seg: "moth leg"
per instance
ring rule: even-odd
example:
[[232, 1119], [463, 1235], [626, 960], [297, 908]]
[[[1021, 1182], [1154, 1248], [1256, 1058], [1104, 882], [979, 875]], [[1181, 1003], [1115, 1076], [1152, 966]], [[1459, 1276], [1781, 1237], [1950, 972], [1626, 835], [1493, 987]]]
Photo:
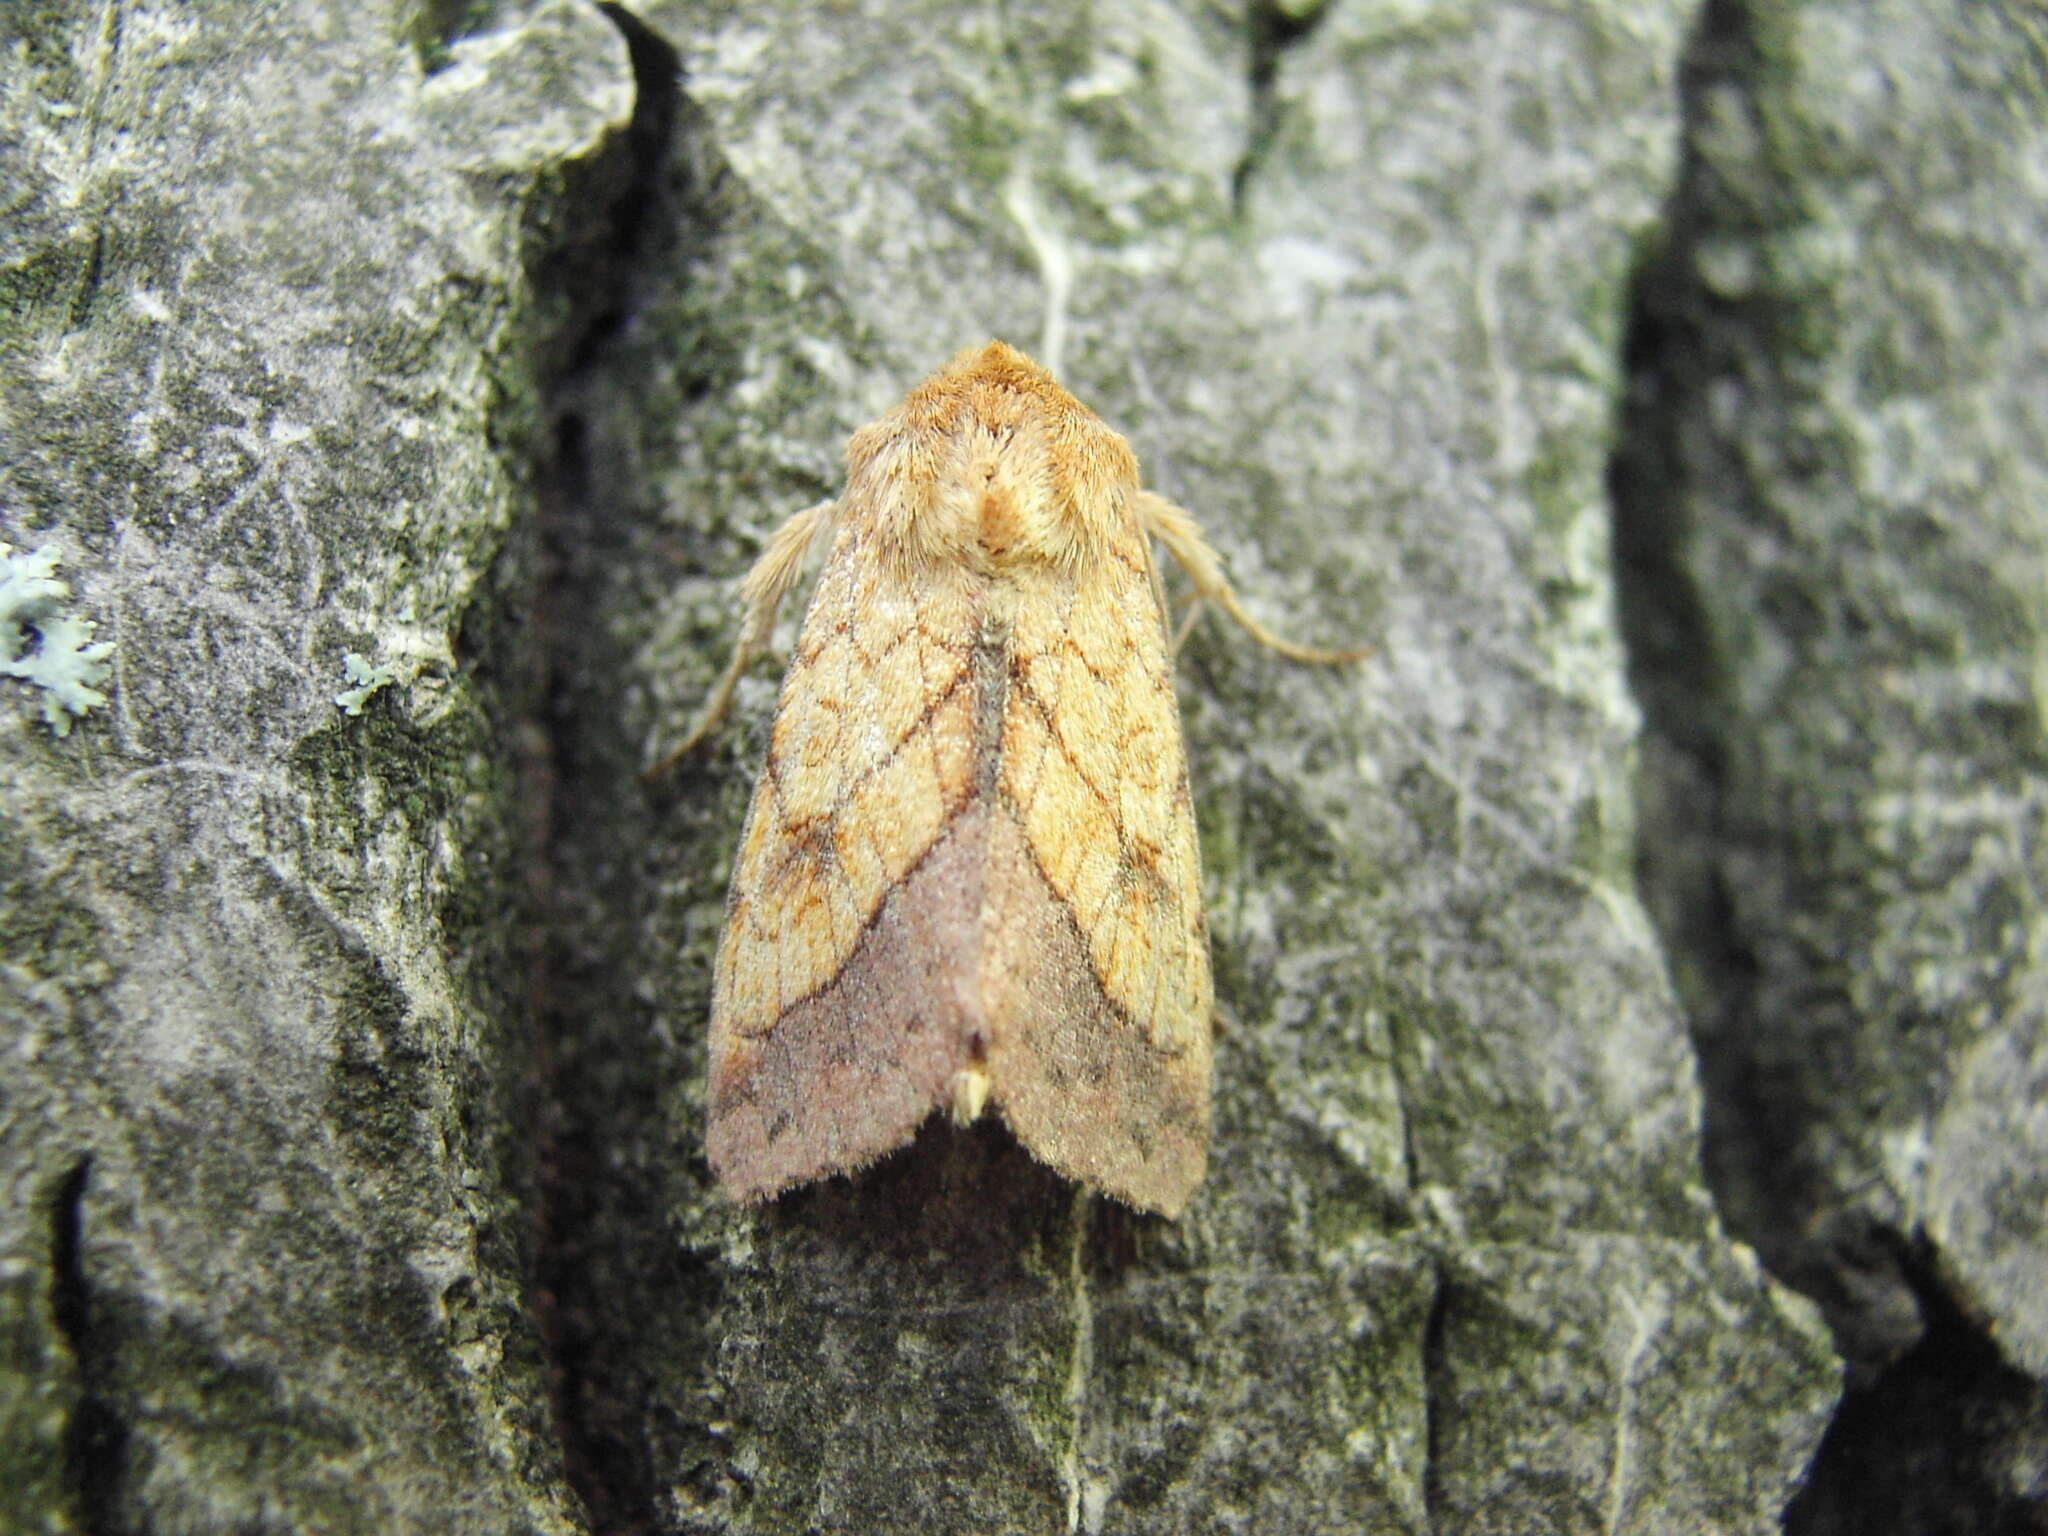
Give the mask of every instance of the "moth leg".
[[1199, 614], [1202, 601], [1198, 595], [1187, 598], [1185, 614], [1176, 622], [1173, 605], [1165, 588], [1160, 562], [1153, 549], [1151, 540], [1149, 536], [1142, 541], [1147, 576], [1162, 626], [1168, 633], [1168, 659], [1176, 659]]
[[1153, 492], [1139, 491], [1134, 506], [1144, 530], [1162, 544], [1187, 573], [1196, 588], [1197, 604], [1175, 640], [1176, 647], [1185, 634], [1204, 599], [1216, 602], [1258, 642], [1288, 658], [1306, 663], [1332, 665], [1352, 662], [1371, 654], [1371, 647], [1332, 651], [1299, 646], [1271, 632], [1242, 606], [1224, 574], [1219, 556], [1205, 539], [1196, 521], [1186, 512]]
[[1170, 641], [1170, 655], [1177, 657], [1200, 617], [1203, 610], [1203, 599], [1198, 595], [1188, 599], [1185, 613], [1176, 627]]
[[795, 514], [772, 535], [764, 552], [746, 576], [741, 593], [746, 615], [731, 659], [682, 742], [642, 773], [643, 782], [657, 779], [695, 749], [724, 719], [746, 667], [768, 647], [781, 601], [800, 579], [812, 547], [830, 526], [837, 502], [825, 501]]

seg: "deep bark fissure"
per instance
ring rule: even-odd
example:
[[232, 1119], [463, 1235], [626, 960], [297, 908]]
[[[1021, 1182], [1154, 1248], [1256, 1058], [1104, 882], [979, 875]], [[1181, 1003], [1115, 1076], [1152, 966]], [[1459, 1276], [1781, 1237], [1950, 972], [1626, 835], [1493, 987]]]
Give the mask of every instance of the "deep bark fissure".
[[546, 745], [528, 764], [526, 801], [536, 822], [528, 841], [538, 931], [532, 990], [541, 1014], [539, 1080], [549, 1086], [539, 1129], [539, 1182], [535, 1248], [537, 1310], [547, 1353], [554, 1419], [568, 1477], [597, 1532], [657, 1529], [654, 1467], [603, 1347], [609, 1323], [599, 1285], [602, 1212], [619, 1197], [603, 1184], [611, 1150], [604, 1128], [591, 1122], [573, 1062], [582, 1009], [564, 930], [571, 907], [589, 893], [575, 889], [572, 841], [597, 834], [579, 790], [586, 720], [574, 697], [587, 643], [581, 628], [594, 578], [612, 536], [592, 495], [591, 430], [578, 398], [580, 382], [609, 365], [609, 343], [628, 316], [649, 237], [671, 213], [667, 175], [681, 99], [676, 51], [623, 5], [596, 5], [626, 41], [636, 89], [627, 130], [611, 152], [621, 163], [618, 181], [594, 175], [592, 206], [579, 210], [605, 235], [589, 245], [596, 259], [551, 273], [568, 319], [552, 350], [560, 365], [543, 381], [549, 424], [537, 473], [542, 571], [535, 583], [534, 641], [545, 680], [537, 735]]
[[2004, 1361], [1993, 1339], [1956, 1304], [1937, 1272], [1925, 1243], [1900, 1247], [1901, 1267], [1918, 1301], [1925, 1328], [1917, 1342], [1893, 1363], [1852, 1384], [1814, 1458], [1808, 1478], [1786, 1511], [1787, 1536], [1858, 1536], [1870, 1532], [1909, 1532], [1916, 1536], [2040, 1536], [2048, 1527], [2048, 1513], [2037, 1476], [2032, 1494], [2014, 1487], [2012, 1446], [2031, 1443], [2037, 1465], [2048, 1448], [2048, 1390]]
[[80, 1389], [64, 1433], [65, 1476], [74, 1505], [87, 1536], [118, 1536], [120, 1528], [113, 1507], [127, 1436], [126, 1425], [104, 1391], [107, 1362], [103, 1336], [95, 1328], [95, 1300], [84, 1263], [84, 1203], [92, 1166], [91, 1155], [80, 1156], [60, 1183], [50, 1204], [51, 1306], [55, 1321], [74, 1358]]
[[1686, 413], [1700, 407], [1697, 376], [1708, 347], [1707, 327], [1727, 320], [1698, 289], [1689, 258], [1706, 214], [1698, 200], [1702, 171], [1692, 144], [1705, 90], [1744, 79], [1755, 64], [1738, 5], [1713, 0], [1704, 8], [1681, 69], [1680, 101], [1685, 153], [1660, 228], [1661, 247], [1647, 252], [1636, 273], [1624, 343], [1625, 393], [1609, 475], [1618, 602], [1632, 689], [1643, 705], [1645, 746], [1636, 873], [1661, 930], [1690, 1024], [1703, 1087], [1703, 1162], [1725, 1221], [1782, 1271], [1788, 1259], [1774, 1214], [1783, 1202], [1785, 1171], [1796, 1163], [1800, 1117], [1794, 1105], [1767, 1103], [1744, 1046], [1757, 1026], [1752, 999], [1756, 961], [1736, 920], [1717, 852], [1728, 832], [1721, 816], [1730, 770], [1723, 656], [1708, 609], [1686, 563], [1697, 531], [1687, 523], [1676, 437]]
[[1251, 183], [1276, 143], [1282, 126], [1283, 109], [1277, 88], [1283, 56], [1313, 33], [1327, 9], [1319, 5], [1303, 14], [1291, 13], [1273, 0], [1255, 0], [1246, 18], [1247, 54], [1246, 64], [1250, 103], [1250, 121], [1244, 151], [1233, 171], [1231, 185], [1232, 211], [1242, 217]]
[[1451, 1288], [1439, 1259], [1434, 1265], [1432, 1295], [1422, 1331], [1421, 1362], [1425, 1460], [1420, 1479], [1426, 1530], [1439, 1530], [1445, 1506], [1443, 1494], [1443, 1444], [1446, 1416], [1451, 1410], [1451, 1401], [1446, 1336]]

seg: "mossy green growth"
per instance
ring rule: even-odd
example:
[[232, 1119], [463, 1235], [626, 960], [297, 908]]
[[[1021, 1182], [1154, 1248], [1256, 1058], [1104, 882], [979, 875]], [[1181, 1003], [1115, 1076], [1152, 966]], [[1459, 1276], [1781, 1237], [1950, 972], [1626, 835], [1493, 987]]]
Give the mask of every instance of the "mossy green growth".
[[490, 21], [495, 8], [490, 0], [421, 0], [409, 26], [410, 39], [421, 67], [430, 75], [451, 64], [455, 44], [464, 38], [483, 31]]
[[81, 1529], [66, 1478], [65, 1441], [80, 1396], [74, 1366], [55, 1329], [51, 1305], [37, 1271], [23, 1270], [0, 1285], [0, 1529], [25, 1533], [70, 1533]]

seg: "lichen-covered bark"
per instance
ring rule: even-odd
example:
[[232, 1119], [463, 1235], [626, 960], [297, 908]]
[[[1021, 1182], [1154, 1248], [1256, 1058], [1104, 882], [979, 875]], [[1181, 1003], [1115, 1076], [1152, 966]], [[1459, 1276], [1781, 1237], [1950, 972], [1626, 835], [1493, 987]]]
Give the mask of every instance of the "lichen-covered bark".
[[[59, 1531], [1619, 1531], [1771, 1531], [1834, 1402], [1835, 1363], [1813, 1318], [1721, 1231], [1698, 1174], [1700, 1099], [1666, 960], [1696, 1003], [1721, 1188], [1742, 1232], [1821, 1296], [1866, 1362], [1903, 1357], [1852, 1400], [1794, 1517], [1804, 1534], [1867, 1528], [1888, 1471], [1959, 1532], [2026, 1511], [2041, 1421], [2039, 1022], [2034, 969], [2040, 576], [2041, 37], [2028, 9], [1945, 1], [1712, 7], [1683, 80], [1689, 4], [742, 4], [46, 4], [0, 21], [0, 540], [56, 549], [74, 612], [115, 643], [108, 705], [54, 740], [27, 683], [0, 678], [0, 1525]], [[708, 962], [773, 676], [750, 676], [728, 733], [654, 789], [634, 774], [680, 727], [731, 641], [733, 581], [786, 513], [835, 489], [842, 440], [958, 347], [994, 334], [1041, 353], [1215, 535], [1254, 611], [1302, 641], [1379, 647], [1356, 671], [1295, 668], [1209, 622], [1181, 657], [1222, 1008], [1212, 1174], [1178, 1223], [1082, 1197], [987, 1123], [746, 1212], [718, 1199], [700, 1155]], [[1622, 412], [1622, 597], [1654, 734], [1642, 838], [1605, 474], [1637, 295], [1636, 400]], [[1636, 903], [1639, 850], [1662, 925]]]
[[[209, 1532], [574, 1531], [582, 1522], [562, 1473], [521, 1272], [529, 1225], [523, 1073], [534, 1039], [507, 914], [516, 895], [508, 724], [520, 687], [498, 641], [533, 515], [522, 450], [549, 311], [534, 304], [528, 268], [561, 241], [550, 208], [631, 107], [631, 76], [617, 30], [577, 3], [508, 9], [490, 35], [451, 47], [356, 4], [43, 3], [9, 6], [0, 41], [0, 539], [59, 549], [74, 608], [115, 644], [109, 703], [56, 741], [12, 681], [0, 714], [0, 1524], [11, 1530]], [[350, 651], [394, 670], [358, 719], [335, 706]]]
[[1686, 161], [1667, 250], [1646, 276], [1634, 406], [1618, 483], [1629, 617], [1650, 716], [1648, 882], [1696, 1014], [1711, 1095], [1710, 1163], [1735, 1227], [1827, 1307], [1861, 1382], [1793, 1528], [1802, 1531], [2039, 1529], [2048, 1507], [2048, 1058], [2042, 697], [2048, 659], [2048, 338], [2048, 227], [2041, 168], [2048, 145], [2048, 38], [2038, 6], [1921, 0], [1856, 5], [1749, 0], [1709, 6], [1693, 56]]
[[[1675, 174], [1683, 6], [1329, 8], [1313, 23], [1166, 6], [746, 5], [640, 7], [642, 83], [674, 122], [665, 174], [643, 195], [633, 323], [569, 394], [559, 482], [578, 537], [563, 666], [557, 884], [566, 925], [547, 986], [566, 1118], [552, 1270], [577, 1462], [601, 1514], [671, 1529], [743, 1531], [1772, 1530], [1834, 1397], [1834, 1366], [1815, 1323], [1719, 1230], [1700, 1180], [1692, 1055], [1634, 884], [1633, 716], [1613, 614], [1604, 480], [1632, 258]], [[1212, 625], [1183, 654], [1183, 697], [1224, 1010], [1212, 1174], [1176, 1224], [1084, 1202], [992, 1128], [936, 1127], [879, 1168], [743, 1212], [718, 1201], [699, 1155], [708, 958], [773, 676], [749, 679], [733, 730], [652, 793], [630, 774], [681, 729], [731, 636], [733, 580], [787, 512], [834, 490], [843, 437], [958, 347], [994, 335], [1058, 357], [1068, 385], [1132, 439], [1151, 480], [1213, 529], [1253, 607], [1304, 641], [1380, 647], [1356, 674], [1293, 668]]]

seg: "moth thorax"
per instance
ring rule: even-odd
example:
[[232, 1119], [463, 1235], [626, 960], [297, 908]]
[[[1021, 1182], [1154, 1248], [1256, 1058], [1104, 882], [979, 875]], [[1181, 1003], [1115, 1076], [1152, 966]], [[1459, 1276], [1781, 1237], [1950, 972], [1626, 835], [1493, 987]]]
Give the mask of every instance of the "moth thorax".
[[976, 525], [977, 541], [988, 560], [995, 566], [1015, 561], [1025, 546], [1030, 528], [1014, 496], [999, 486], [992, 476], [980, 494]]

